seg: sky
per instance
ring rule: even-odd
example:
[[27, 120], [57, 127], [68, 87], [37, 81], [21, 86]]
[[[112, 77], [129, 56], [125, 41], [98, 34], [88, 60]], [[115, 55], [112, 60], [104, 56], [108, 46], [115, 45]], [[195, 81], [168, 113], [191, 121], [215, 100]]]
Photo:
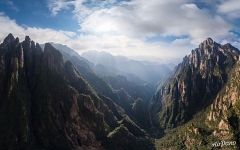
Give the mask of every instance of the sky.
[[90, 50], [105, 51], [109, 52], [115, 55], [122, 55], [137, 59], [160, 61], [172, 61], [181, 59], [193, 49], [198, 47], [199, 43], [209, 37], [213, 38], [216, 42], [223, 44], [228, 42], [240, 49], [240, 0], [144, 0], [43, 0], [39, 1], [33, 0], [0, 0], [0, 42], [10, 33], [13, 33], [15, 37], [19, 37], [22, 41], [26, 35], [30, 36], [32, 40], [39, 43], [52, 42], [64, 44], [80, 53]]

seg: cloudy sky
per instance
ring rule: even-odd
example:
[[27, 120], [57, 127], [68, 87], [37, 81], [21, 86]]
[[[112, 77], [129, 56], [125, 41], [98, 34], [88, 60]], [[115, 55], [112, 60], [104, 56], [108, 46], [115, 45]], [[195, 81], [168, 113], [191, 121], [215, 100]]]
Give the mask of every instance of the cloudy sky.
[[240, 0], [144, 0], [43, 0], [39, 1], [33, 0], [0, 0], [0, 41], [10, 32], [23, 39], [25, 35], [29, 35], [35, 41], [40, 43], [51, 42], [55, 42], [67, 45], [80, 53], [89, 50], [95, 50], [111, 52], [113, 54], [129, 56], [139, 59], [164, 60], [172, 60], [180, 58], [189, 53], [192, 48], [197, 47], [199, 43], [208, 37], [212, 37], [216, 41], [220, 43], [225, 43], [230, 42], [234, 45], [240, 48]]

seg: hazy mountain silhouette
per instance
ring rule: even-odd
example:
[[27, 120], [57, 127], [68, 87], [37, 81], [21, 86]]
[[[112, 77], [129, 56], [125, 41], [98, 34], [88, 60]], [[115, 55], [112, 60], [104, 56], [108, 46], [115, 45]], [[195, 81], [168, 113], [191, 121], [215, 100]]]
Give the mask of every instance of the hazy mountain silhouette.
[[147, 82], [154, 84], [165, 80], [170, 72], [171, 72], [171, 70], [168, 66], [164, 64], [160, 64], [152, 62], [140, 61], [133, 60], [126, 57], [120, 56], [114, 56], [110, 54], [105, 52], [89, 51], [82, 54], [83, 57], [94, 63], [94, 69], [96, 73], [100, 76], [113, 76], [122, 75], [127, 77], [127, 79], [138, 83], [142, 81]]

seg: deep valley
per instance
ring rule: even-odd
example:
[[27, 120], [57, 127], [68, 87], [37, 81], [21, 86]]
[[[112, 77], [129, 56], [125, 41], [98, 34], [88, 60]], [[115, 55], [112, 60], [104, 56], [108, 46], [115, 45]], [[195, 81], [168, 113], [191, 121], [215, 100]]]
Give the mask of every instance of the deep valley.
[[[171, 150], [194, 149], [240, 149], [240, 141], [240, 51], [229, 43], [222, 45], [209, 38], [199, 44], [199, 47], [193, 50], [173, 69], [169, 64], [134, 60], [123, 56], [115, 56], [105, 52], [90, 51], [80, 54], [66, 46], [58, 43], [37, 44], [27, 35], [22, 42], [10, 33], [3, 41], [0, 46], [0, 148], [4, 150], [32, 150], [101, 150], [105, 149], [114, 150], [158, 150], [167, 149]], [[226, 142], [222, 147], [215, 143]]]

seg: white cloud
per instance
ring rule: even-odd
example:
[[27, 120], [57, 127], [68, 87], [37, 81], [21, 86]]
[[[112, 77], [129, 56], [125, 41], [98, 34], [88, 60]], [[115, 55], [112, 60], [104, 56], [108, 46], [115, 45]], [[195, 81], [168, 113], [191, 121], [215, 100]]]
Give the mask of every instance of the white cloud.
[[[14, 21], [3, 15], [0, 16], [0, 25], [7, 26], [4, 30], [0, 28], [0, 36], [5, 35], [10, 31], [16, 33], [18, 36], [29, 35], [35, 40], [41, 43], [50, 41], [65, 44], [78, 51], [95, 50], [104, 50], [116, 54], [138, 57], [166, 59], [169, 58], [182, 57], [188, 53], [192, 48], [197, 46], [202, 41], [208, 37], [211, 37], [219, 42], [230, 38], [232, 42], [236, 41], [234, 35], [229, 32], [233, 27], [229, 22], [225, 20], [223, 16], [217, 12], [225, 13], [230, 12], [235, 12], [236, 9], [231, 7], [230, 4], [226, 5], [223, 0], [216, 0], [220, 5], [218, 11], [214, 13], [206, 8], [199, 8], [194, 2], [194, 0], [138, 0], [124, 1], [120, 2], [116, 0], [49, 0], [48, 7], [52, 14], [52, 15], [56, 16], [60, 11], [65, 10], [72, 11], [79, 24], [80, 35], [73, 32], [63, 31], [59, 31], [52, 29], [48, 29], [29, 27], [23, 27], [19, 25]], [[179, 37], [185, 37], [165, 42], [160, 39], [156, 42], [150, 42], [146, 39], [153, 36], [167, 38], [168, 36]], [[86, 5], [86, 2], [96, 4], [90, 7]]]
[[72, 48], [77, 49], [78, 49], [82, 52], [90, 50], [106, 51], [116, 55], [122, 55], [130, 57], [145, 59], [155, 59], [155, 60], [159, 59], [159, 61], [166, 60], [172, 60], [180, 57], [181, 58], [188, 53], [193, 47], [193, 46], [188, 39], [181, 40], [170, 42], [172, 43], [164, 42], [160, 42], [148, 43], [136, 38], [131, 38], [127, 36], [119, 35], [111, 35], [113, 36], [105, 35], [89, 35], [85, 36], [81, 36], [72, 43]]
[[76, 35], [76, 33], [67, 31], [57, 30], [46, 28], [42, 29], [44, 28], [26, 27], [28, 26], [24, 27], [19, 25], [13, 20], [6, 16], [2, 13], [0, 13], [0, 26], [3, 28], [0, 28], [0, 32], [1, 42], [9, 33], [10, 32], [14, 34], [14, 35], [19, 37], [21, 39], [19, 40], [24, 40], [25, 36], [28, 35], [34, 40], [37, 42], [41, 43], [50, 42], [56, 42], [68, 44], [67, 43], [72, 39], [70, 38]]
[[[183, 35], [188, 36], [192, 39], [192, 43], [198, 43], [208, 37], [211, 37], [219, 39], [223, 39], [229, 36], [229, 30], [231, 29], [231, 25], [227, 22], [218, 14], [212, 14], [206, 9], [201, 9], [195, 4], [193, 0], [148, 0], [147, 2], [144, 0], [133, 0], [128, 2], [124, 1], [114, 5], [117, 1], [111, 0], [101, 1], [95, 0], [96, 6], [92, 7], [88, 7], [83, 4], [87, 2], [87, 0], [74, 0], [70, 1], [66, 0], [50, 0], [49, 6], [55, 6], [50, 9], [54, 15], [62, 9], [68, 9], [71, 5], [72, 10], [79, 22], [81, 30], [79, 31], [91, 34], [114, 34], [145, 38], [153, 35], [172, 36], [181, 36]], [[103, 7], [107, 2], [112, 7]]]
[[[2, 13], [0, 13], [0, 26], [4, 26], [6, 28], [0, 28], [0, 36], [2, 41], [5, 36], [10, 32], [14, 34], [15, 37], [19, 37], [22, 41], [27, 34], [36, 42], [42, 43], [49, 42], [54, 42], [58, 43], [65, 44], [81, 53], [81, 52], [89, 50], [97, 50], [101, 51], [103, 50], [118, 55], [123, 55], [133, 57], [137, 57], [142, 59], [145, 58], [153, 58], [161, 60], [164, 59], [171, 59], [179, 57], [180, 54], [181, 58], [185, 52], [186, 53], [192, 46], [189, 41], [168, 43], [164, 42], [147, 43], [140, 39], [128, 37], [129, 36], [119, 35], [83, 35], [77, 36], [75, 33], [66, 31], [59, 31], [52, 29], [47, 29], [31, 27], [23, 27], [19, 25], [13, 20], [9, 18]], [[165, 53], [167, 49], [168, 53]]]
[[[75, 17], [80, 20], [85, 16], [90, 14], [91, 13], [95, 10], [103, 8], [106, 6], [110, 5], [114, 5], [114, 4], [118, 3], [117, 0], [48, 0], [48, 7], [52, 14], [53, 15], [55, 16], [56, 15], [62, 10], [67, 10], [71, 9], [73, 12], [73, 13], [77, 14]], [[87, 3], [92, 6], [86, 6], [86, 2]]]
[[1, 29], [0, 27], [0, 32], [1, 42], [3, 39], [5, 35], [6, 37], [6, 35], [10, 33], [8, 32], [18, 33], [18, 35], [20, 35], [24, 34], [23, 30], [24, 31], [22, 27], [18, 26], [14, 20], [9, 20], [11, 19], [7, 17], [3, 14], [5, 13], [0, 13], [0, 23]]
[[240, 1], [238, 0], [225, 0], [227, 1], [223, 1], [218, 7], [218, 11], [223, 14], [224, 14], [233, 19], [236, 18], [240, 18]]
[[208, 37], [223, 39], [228, 34], [231, 27], [225, 20], [218, 15], [214, 15], [210, 14], [207, 10], [198, 8], [194, 3], [191, 3], [187, 0], [170, 0], [166, 1], [152, 0], [145, 1], [141, 0], [134, 0], [127, 6], [114, 6], [107, 9], [103, 9], [95, 11], [85, 19], [81, 25], [83, 31], [88, 33], [95, 34], [112, 33], [138, 37], [147, 37], [155, 35], [170, 36], [183, 36], [181, 35], [189, 36], [192, 40], [193, 43], [198, 43]]
[[56, 15], [62, 10], [66, 10], [70, 8], [70, 7], [73, 3], [73, 1], [65, 0], [48, 0], [48, 7], [52, 14], [53, 15], [55, 16]]
[[[22, 41], [27, 34], [36, 42], [42, 43], [49, 42], [54, 42], [58, 43], [65, 44], [81, 53], [81, 52], [89, 50], [100, 50], [100, 51], [104, 50], [112, 53], [117, 55], [134, 56], [150, 58], [154, 57], [159, 58], [165, 59], [175, 58], [183, 55], [182, 51], [188, 51], [191, 46], [187, 43], [179, 48], [177, 43], [170, 44], [162, 42], [152, 43], [147, 43], [139, 39], [133, 38], [128, 37], [123, 35], [84, 35], [77, 36], [76, 33], [67, 31], [59, 31], [52, 29], [47, 29], [31, 27], [23, 27], [19, 25], [13, 20], [6, 16], [2, 13], [0, 13], [0, 23], [2, 28], [0, 28], [0, 32], [1, 42], [9, 33], [9, 31], [15, 35], [13, 36], [19, 37]], [[167, 49], [170, 53], [166, 53]]]

